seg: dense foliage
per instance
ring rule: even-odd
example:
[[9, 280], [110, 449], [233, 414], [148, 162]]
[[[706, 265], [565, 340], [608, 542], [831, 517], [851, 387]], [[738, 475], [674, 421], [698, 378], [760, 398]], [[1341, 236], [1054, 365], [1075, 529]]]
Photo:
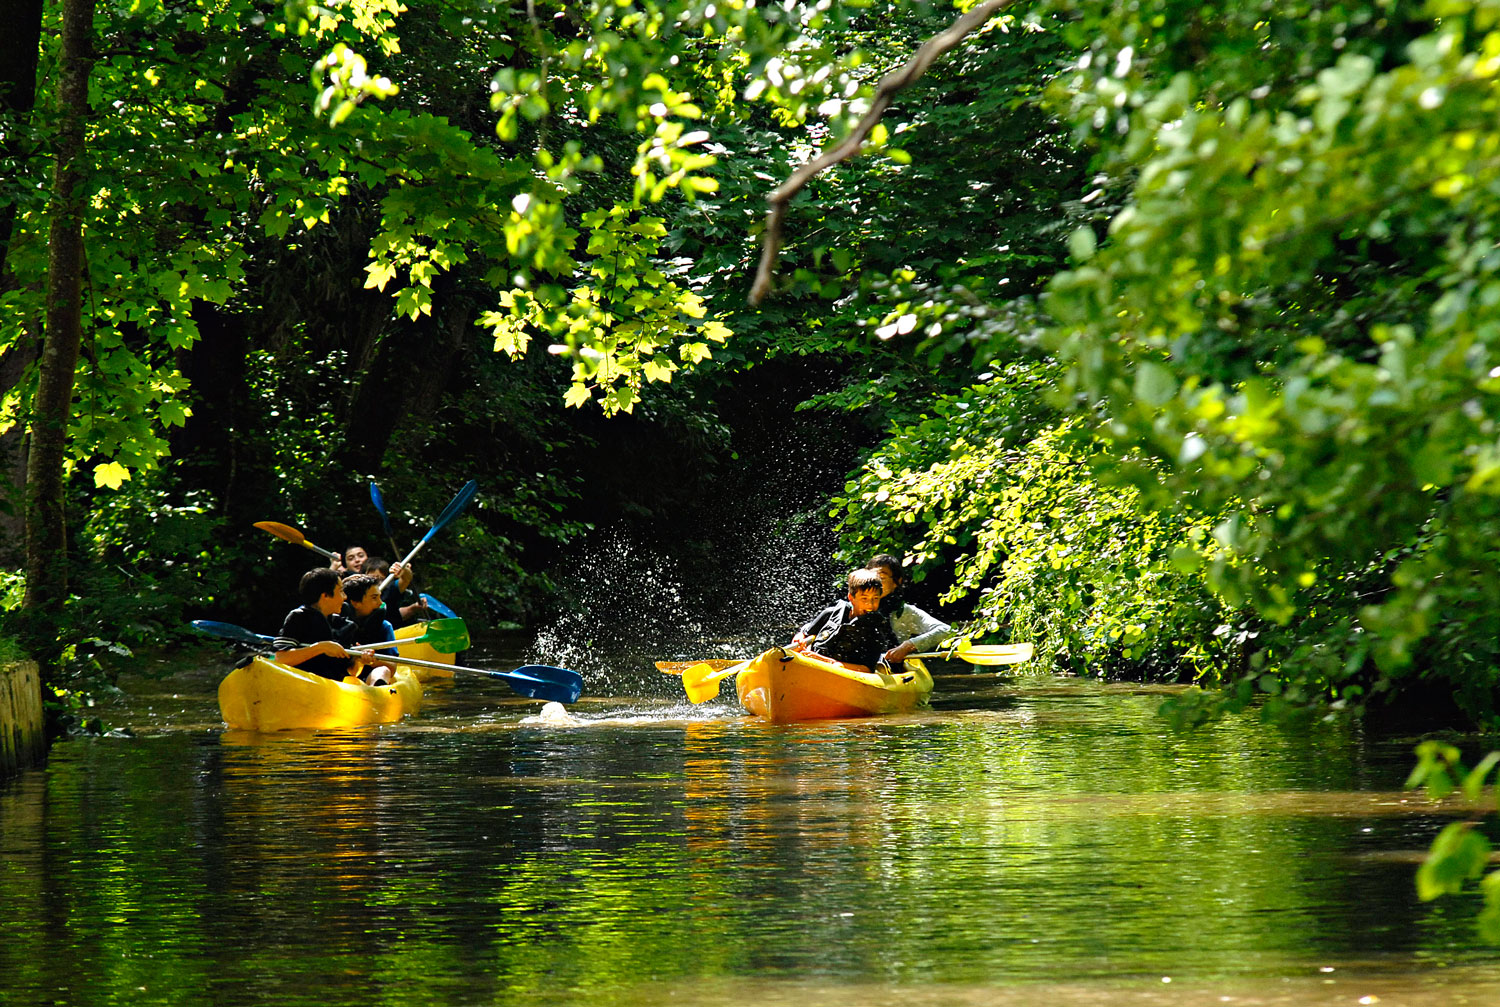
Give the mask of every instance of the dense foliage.
[[[365, 477], [382, 477], [410, 537], [467, 476], [494, 488], [459, 529], [443, 588], [498, 618], [527, 618], [546, 604], [556, 551], [620, 512], [679, 528], [742, 449], [755, 423], [733, 398], [752, 366], [782, 376], [768, 411], [802, 406], [820, 441], [792, 456], [826, 474], [868, 459], [833, 499], [849, 560], [876, 548], [903, 550], [977, 632], [1032, 636], [1048, 663], [1095, 674], [1151, 674], [1234, 687], [1221, 696], [1358, 707], [1419, 682], [1488, 719], [1496, 663], [1494, 355], [1496, 9], [1488, 3], [1034, 4], [993, 17], [902, 93], [870, 135], [870, 155], [820, 173], [791, 205], [773, 298], [757, 311], [744, 306], [765, 191], [861, 115], [878, 80], [954, 16], [946, 5], [669, 2], [501, 5], [363, 2], [328, 8], [238, 3], [101, 10], [91, 96], [86, 331], [71, 431], [78, 541], [99, 577], [83, 597], [156, 587], [157, 603], [212, 607], [249, 589], [269, 612], [287, 570], [269, 563], [250, 521], [287, 519], [328, 544], [374, 529], [358, 502]], [[0, 292], [0, 342], [13, 366], [41, 337], [49, 116], [7, 104], [5, 202], [16, 210]], [[37, 107], [50, 108], [57, 10], [47, 8]], [[2, 406], [11, 422], [26, 418], [33, 385], [23, 369]], [[100, 639], [117, 620], [90, 601]]]

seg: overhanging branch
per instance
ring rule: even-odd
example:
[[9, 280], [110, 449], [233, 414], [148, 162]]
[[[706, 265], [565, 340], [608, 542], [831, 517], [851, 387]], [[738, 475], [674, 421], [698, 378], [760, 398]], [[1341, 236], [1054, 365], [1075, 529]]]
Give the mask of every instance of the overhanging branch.
[[855, 156], [861, 149], [870, 132], [881, 119], [897, 93], [917, 81], [937, 58], [943, 55], [1013, 0], [987, 0], [958, 18], [946, 29], [927, 40], [904, 65], [887, 73], [877, 84], [870, 108], [847, 136], [835, 146], [800, 167], [766, 199], [769, 205], [762, 242], [762, 252], [755, 280], [749, 296], [750, 305], [758, 305], [768, 292], [782, 243], [782, 224], [789, 201], [814, 177], [831, 166]]

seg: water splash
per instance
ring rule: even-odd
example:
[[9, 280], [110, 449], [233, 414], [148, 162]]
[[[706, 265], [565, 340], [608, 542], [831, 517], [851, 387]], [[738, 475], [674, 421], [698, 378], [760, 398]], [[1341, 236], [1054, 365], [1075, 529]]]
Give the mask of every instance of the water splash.
[[596, 533], [566, 566], [572, 575], [561, 586], [573, 602], [569, 610], [536, 633], [530, 659], [571, 668], [585, 675], [588, 692], [668, 697], [681, 694], [679, 680], [656, 671], [654, 662], [716, 658], [743, 659], [789, 640], [795, 628], [839, 595], [844, 572], [831, 557], [836, 539], [825, 521], [813, 514], [792, 514], [747, 521], [742, 514], [718, 524], [723, 533], [710, 557], [679, 557], [671, 543], [649, 544], [624, 525]]

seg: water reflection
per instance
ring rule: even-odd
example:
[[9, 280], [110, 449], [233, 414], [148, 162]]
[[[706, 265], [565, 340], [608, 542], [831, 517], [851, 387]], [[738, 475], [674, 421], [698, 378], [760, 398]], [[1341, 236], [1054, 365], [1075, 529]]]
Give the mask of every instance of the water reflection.
[[1154, 717], [1155, 694], [1069, 681], [940, 680], [937, 708], [898, 718], [774, 727], [741, 717], [728, 702], [693, 708], [675, 698], [592, 700], [555, 725], [487, 679], [459, 679], [434, 693], [421, 718], [391, 728], [266, 736], [204, 728], [201, 700], [215, 677], [172, 683], [183, 700], [175, 723], [161, 688], [144, 688], [137, 740], [68, 741], [46, 767], [0, 789], [0, 938], [0, 1002], [293, 1004], [606, 1003], [840, 1000], [863, 1003], [1351, 1003], [1368, 994], [1420, 1005], [1497, 991], [1493, 953], [1472, 943], [1473, 899], [1417, 904], [1411, 862], [1451, 813], [1399, 790], [1411, 747], [1332, 728], [1282, 732], [1245, 718], [1176, 736]]

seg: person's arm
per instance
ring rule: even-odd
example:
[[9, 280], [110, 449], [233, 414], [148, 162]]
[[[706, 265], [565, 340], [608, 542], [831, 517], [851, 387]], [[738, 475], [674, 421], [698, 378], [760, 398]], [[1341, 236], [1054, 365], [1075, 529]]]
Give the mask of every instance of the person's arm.
[[807, 648], [826, 625], [837, 606], [831, 606], [821, 611], [808, 622], [802, 626], [794, 636], [790, 646], [794, 649], [801, 651]]
[[276, 657], [277, 662], [288, 666], [297, 667], [312, 658], [321, 655], [346, 659], [352, 656], [337, 641], [329, 640], [310, 645], [284, 649], [278, 647], [284, 641], [278, 637]]
[[907, 638], [886, 654], [886, 659], [894, 663], [903, 660], [911, 654], [935, 648], [949, 637], [952, 631], [950, 626], [911, 604], [906, 604], [901, 611], [890, 621], [898, 636]]

